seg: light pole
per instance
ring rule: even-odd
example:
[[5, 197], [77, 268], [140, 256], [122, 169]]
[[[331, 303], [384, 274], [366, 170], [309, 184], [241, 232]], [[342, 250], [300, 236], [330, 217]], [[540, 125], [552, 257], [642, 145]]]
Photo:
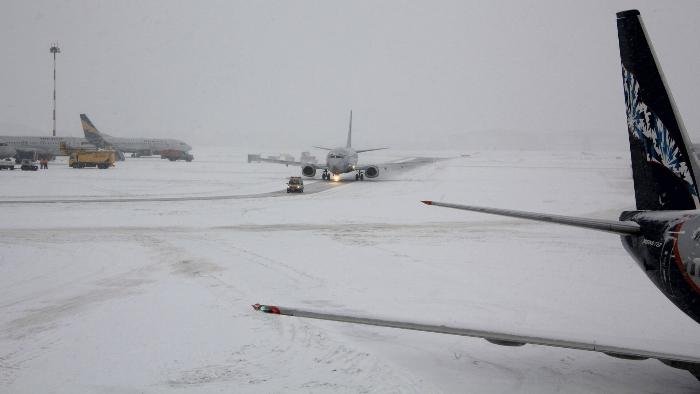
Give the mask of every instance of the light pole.
[[53, 54], [53, 136], [56, 137], [56, 53], [60, 53], [60, 49], [57, 43], [53, 43], [51, 47], [49, 52]]

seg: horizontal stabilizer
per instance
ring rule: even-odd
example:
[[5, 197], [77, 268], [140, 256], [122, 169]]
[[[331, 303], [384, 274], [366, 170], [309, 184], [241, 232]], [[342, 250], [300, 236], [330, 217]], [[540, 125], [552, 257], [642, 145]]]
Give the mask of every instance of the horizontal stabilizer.
[[318, 146], [312, 146], [315, 148], [323, 150], [327, 150], [330, 151], [334, 149], [332, 148]]
[[493, 208], [473, 206], [431, 201], [422, 201], [424, 204], [484, 213], [546, 222], [572, 226], [627, 235], [635, 235], [640, 234], [640, 227], [637, 223], [630, 221], [607, 220], [603, 219], [585, 218], [521, 211]]
[[332, 314], [270, 305], [254, 304], [253, 308], [258, 311], [274, 314], [360, 324], [446, 334], [482, 338], [496, 344], [508, 346], [520, 346], [526, 344], [539, 345], [599, 352], [615, 357], [629, 359], [641, 359], [654, 358], [670, 365], [674, 363], [682, 365], [684, 369], [700, 364], [700, 357], [687, 356], [598, 344], [594, 341], [589, 342], [573, 341], [562, 339], [552, 339], [541, 337], [520, 335], [500, 332], [418, 323], [412, 322], [388, 320], [356, 316]]

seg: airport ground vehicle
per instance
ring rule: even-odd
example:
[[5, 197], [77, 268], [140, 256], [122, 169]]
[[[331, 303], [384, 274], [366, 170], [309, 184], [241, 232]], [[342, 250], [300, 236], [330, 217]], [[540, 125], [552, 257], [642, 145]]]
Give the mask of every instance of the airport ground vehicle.
[[21, 164], [21, 170], [26, 171], [37, 171], [39, 167], [35, 161], [27, 159], [22, 159]]
[[190, 163], [194, 159], [193, 155], [183, 151], [175, 150], [165, 150], [161, 152], [161, 159], [167, 159], [171, 161], [184, 160]]
[[29, 150], [17, 149], [15, 155], [15, 163], [17, 164], [21, 164], [23, 160], [27, 160], [34, 161], [38, 160], [38, 154], [36, 150]]
[[84, 151], [79, 150], [71, 152], [69, 160], [69, 167], [75, 168], [96, 167], [102, 169], [106, 169], [113, 165], [116, 160], [115, 150]]
[[303, 193], [304, 189], [304, 186], [302, 178], [297, 176], [293, 176], [289, 178], [287, 185], [287, 193], [297, 192], [298, 193]]
[[0, 160], [0, 170], [6, 169], [10, 170], [14, 170], [15, 168], [13, 160], [9, 158], [4, 159]]

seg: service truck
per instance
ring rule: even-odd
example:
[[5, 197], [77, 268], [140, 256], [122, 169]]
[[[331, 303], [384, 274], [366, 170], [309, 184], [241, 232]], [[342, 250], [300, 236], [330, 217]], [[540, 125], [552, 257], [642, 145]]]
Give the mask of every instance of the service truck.
[[103, 150], [89, 151], [72, 151], [69, 158], [69, 167], [75, 168], [96, 167], [102, 169], [106, 169], [113, 165], [116, 160], [116, 155], [114, 150]]

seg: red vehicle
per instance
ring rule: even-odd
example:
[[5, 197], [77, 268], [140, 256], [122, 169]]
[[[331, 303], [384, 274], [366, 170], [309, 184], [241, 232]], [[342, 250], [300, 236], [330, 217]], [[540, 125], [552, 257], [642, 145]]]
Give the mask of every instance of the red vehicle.
[[193, 155], [183, 151], [175, 150], [165, 150], [160, 152], [161, 159], [167, 159], [171, 161], [184, 160], [190, 163], [194, 159]]

